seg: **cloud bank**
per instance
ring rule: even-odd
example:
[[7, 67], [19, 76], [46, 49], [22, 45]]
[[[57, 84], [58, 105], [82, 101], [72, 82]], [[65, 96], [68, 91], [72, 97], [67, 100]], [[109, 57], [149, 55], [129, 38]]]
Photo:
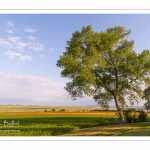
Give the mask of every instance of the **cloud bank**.
[[11, 51], [7, 50], [9, 51], [4, 52], [5, 55], [9, 57], [10, 60], [12, 60], [16, 58], [18, 58], [19, 61], [24, 61], [28, 60], [32, 61], [32, 57], [28, 55], [23, 55], [19, 53]]
[[23, 76], [19, 75], [15, 75], [8, 73], [4, 73], [0, 72], [0, 79], [1, 77], [0, 84], [0, 98], [4, 98], [19, 99], [26, 99], [38, 101], [38, 100], [45, 101], [53, 99], [55, 97], [62, 96], [65, 94], [63, 90], [60, 88], [63, 88], [63, 84], [57, 82], [44, 77]]
[[65, 83], [61, 83], [56, 81], [54, 81], [48, 78], [42, 77], [25, 76], [17, 75], [12, 75], [14, 74], [0, 72], [0, 79], [1, 77], [0, 84], [0, 104], [24, 104], [31, 105], [29, 104], [42, 105], [55, 105], [62, 106], [60, 105], [67, 106], [84, 106], [93, 104], [96, 105], [96, 103], [91, 98], [87, 98], [74, 101], [72, 100], [68, 94], [63, 88], [65, 85]]

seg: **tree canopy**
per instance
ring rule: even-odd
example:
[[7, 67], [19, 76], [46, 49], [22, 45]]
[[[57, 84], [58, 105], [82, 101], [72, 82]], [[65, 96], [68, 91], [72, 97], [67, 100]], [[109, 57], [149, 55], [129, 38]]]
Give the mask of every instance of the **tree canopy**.
[[126, 99], [128, 99], [132, 105], [139, 100], [142, 95], [142, 90], [141, 85], [149, 83], [150, 71], [150, 50], [143, 50], [142, 53], [137, 54], [133, 49], [134, 47], [134, 40], [127, 40], [132, 30], [127, 30], [123, 27], [117, 26], [110, 28], [109, 27], [104, 31], [98, 32], [94, 32], [91, 26], [87, 26], [82, 28], [81, 33], [80, 31], [76, 31], [72, 34], [72, 38], [67, 42], [66, 50], [57, 62], [57, 66], [62, 68], [61, 76], [69, 78], [71, 81], [66, 84], [65, 90], [70, 94], [72, 99], [81, 98], [85, 96], [92, 96], [95, 101], [101, 106], [107, 108], [109, 107], [109, 102], [113, 100], [115, 101], [116, 107], [120, 115], [121, 120], [124, 120], [122, 109], [126, 104]]
[[146, 101], [144, 105], [145, 109], [148, 110], [150, 109], [150, 86], [149, 85], [144, 89], [142, 99], [144, 99]]

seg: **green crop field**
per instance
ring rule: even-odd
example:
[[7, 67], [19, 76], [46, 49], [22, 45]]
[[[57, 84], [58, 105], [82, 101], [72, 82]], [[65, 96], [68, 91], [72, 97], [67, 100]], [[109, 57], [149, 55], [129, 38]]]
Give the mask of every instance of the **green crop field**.
[[[78, 129], [82, 128], [95, 126], [96, 122], [100, 116], [101, 115], [92, 115], [86, 114], [82, 115], [78, 114], [9, 114], [1, 113], [0, 116], [0, 125], [1, 123], [0, 130], [0, 135], [7, 136], [9, 135], [14, 136], [18, 135], [19, 136], [44, 136], [57, 135], [61, 135], [68, 132], [73, 130], [74, 129]], [[9, 123], [13, 123], [11, 122], [14, 121], [14, 124], [17, 123], [16, 125], [10, 125]], [[107, 115], [107, 117], [108, 119], [112, 117], [112, 115]], [[5, 123], [5, 127], [4, 125]]]
[[[25, 114], [5, 113], [0, 113], [0, 135], [3, 136], [79, 136], [77, 135], [83, 136], [87, 136], [91, 135], [92, 136], [103, 135], [112, 136], [110, 135], [116, 136], [127, 135], [146, 135], [150, 136], [150, 122], [138, 123], [133, 123], [121, 125], [109, 125], [101, 126], [103, 125], [98, 125], [97, 122], [100, 118], [100, 114]], [[112, 119], [117, 120], [117, 116], [115, 115], [101, 115], [101, 120], [104, 120], [108, 122], [112, 120]]]
[[[35, 105], [27, 106], [12, 105], [6, 106], [2, 106], [1, 104], [0, 109], [0, 136], [106, 136], [144, 136], [150, 136], [150, 115], [148, 122], [137, 123], [123, 124], [115, 124], [118, 118], [115, 114], [110, 114], [106, 112], [101, 114], [102, 113], [97, 114], [91, 113], [95, 110], [101, 110], [100, 108], [88, 107], [70, 107], [65, 106], [61, 107], [57, 106], [33, 106]], [[53, 109], [55, 109], [55, 113], [50, 114], [46, 112], [52, 112]], [[62, 109], [64, 109], [65, 113], [61, 112]], [[78, 114], [73, 113], [78, 111]], [[72, 115], [68, 113], [73, 112]]]

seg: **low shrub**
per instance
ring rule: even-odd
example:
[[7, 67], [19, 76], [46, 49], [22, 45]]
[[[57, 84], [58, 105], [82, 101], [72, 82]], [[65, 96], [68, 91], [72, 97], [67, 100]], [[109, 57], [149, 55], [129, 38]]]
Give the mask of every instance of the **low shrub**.
[[137, 113], [133, 114], [132, 118], [134, 123], [139, 122], [138, 117], [136, 114]]
[[130, 110], [126, 110], [122, 113], [124, 113], [125, 120], [129, 123], [131, 123], [133, 119], [132, 111]]
[[60, 111], [65, 111], [65, 109], [61, 109]]
[[[123, 114], [124, 113], [125, 120], [129, 123], [135, 122], [133, 123], [140, 122], [144, 122], [148, 120], [147, 113], [144, 111], [143, 110], [139, 111], [135, 111], [137, 110], [133, 108], [125, 110], [124, 110]], [[138, 112], [138, 116], [137, 113], [137, 112]]]
[[142, 110], [139, 112], [139, 114], [138, 118], [139, 122], [144, 122], [148, 121], [148, 117], [146, 112]]

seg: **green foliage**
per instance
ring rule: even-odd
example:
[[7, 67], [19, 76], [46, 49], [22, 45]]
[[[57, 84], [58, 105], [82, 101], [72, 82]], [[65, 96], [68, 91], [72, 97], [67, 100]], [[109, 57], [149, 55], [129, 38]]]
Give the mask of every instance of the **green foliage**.
[[136, 109], [126, 109], [128, 110], [124, 110], [124, 112], [125, 120], [129, 123], [135, 122], [133, 123], [140, 122], [144, 122], [148, 121], [148, 117], [146, 112], [142, 110], [140, 111], [136, 111]]
[[144, 89], [142, 98], [146, 101], [144, 105], [144, 107], [147, 111], [148, 110], [150, 109], [150, 86], [148, 84], [147, 88]]
[[133, 121], [134, 123], [139, 122], [139, 120], [136, 114], [133, 114], [132, 118], [133, 116]]
[[[133, 127], [136, 127], [135, 132], [139, 130], [139, 126], [140, 127], [142, 131], [144, 128], [149, 128], [150, 126], [150, 122], [141, 122], [128, 125], [127, 124], [127, 129], [122, 128], [122, 130], [120, 125], [115, 126], [111, 126], [104, 128], [99, 127], [96, 129], [96, 127], [101, 125], [105, 126], [106, 125], [117, 124], [117, 120], [118, 118], [114, 115], [101, 115], [101, 119], [98, 125], [98, 120], [100, 119], [100, 115], [94, 114], [95, 115], [89, 114], [77, 114], [52, 114], [26, 114], [4, 113], [0, 113], [0, 124], [3, 124], [4, 120], [11, 122], [13, 119], [15, 123], [19, 121], [19, 126], [5, 126], [1, 125], [0, 128], [0, 136], [55, 136], [62, 135], [71, 131], [75, 129], [77, 129], [96, 126], [95, 127], [95, 128], [91, 129], [84, 129], [88, 131], [87, 135], [91, 133], [90, 131], [94, 129], [95, 131], [93, 132], [112, 132], [111, 128], [115, 134], [113, 135], [116, 135], [124, 130], [126, 130], [125, 133], [129, 133], [127, 131], [133, 131]], [[9, 130], [18, 130], [21, 132], [5, 132]], [[126, 126], [125, 124], [124, 127]]]
[[136, 109], [132, 108], [130, 109], [124, 110], [123, 114], [124, 112], [124, 114], [125, 119], [128, 123], [135, 122], [133, 123], [138, 122], [138, 118], [137, 114]]
[[144, 122], [148, 121], [148, 118], [147, 113], [142, 110], [139, 112], [138, 120], [139, 118], [139, 122]]
[[44, 110], [44, 112], [47, 112], [47, 110]]
[[61, 109], [60, 111], [65, 111], [65, 109]]
[[130, 123], [132, 122], [132, 117], [131, 112], [126, 111], [124, 112], [125, 120]]
[[55, 112], [55, 109], [52, 109], [52, 112]]
[[72, 34], [72, 38], [67, 42], [66, 50], [57, 62], [57, 66], [63, 69], [61, 72], [61, 76], [66, 78], [67, 76], [71, 81], [67, 83], [65, 89], [70, 94], [72, 99], [81, 98], [85, 96], [92, 96], [97, 103], [103, 108], [109, 108], [109, 103], [113, 100], [117, 101], [116, 106], [119, 111], [122, 108], [126, 105], [125, 95], [132, 105], [136, 102], [138, 103], [139, 99], [142, 95], [141, 83], [145, 83], [149, 80], [150, 74], [150, 51], [145, 49], [142, 53], [138, 54], [133, 50], [134, 44], [133, 40], [129, 41], [128, 38], [132, 30], [127, 30], [123, 27], [119, 26], [108, 28], [104, 31], [100, 32], [94, 32], [91, 26], [87, 26], [82, 28], [81, 32], [76, 31]]

